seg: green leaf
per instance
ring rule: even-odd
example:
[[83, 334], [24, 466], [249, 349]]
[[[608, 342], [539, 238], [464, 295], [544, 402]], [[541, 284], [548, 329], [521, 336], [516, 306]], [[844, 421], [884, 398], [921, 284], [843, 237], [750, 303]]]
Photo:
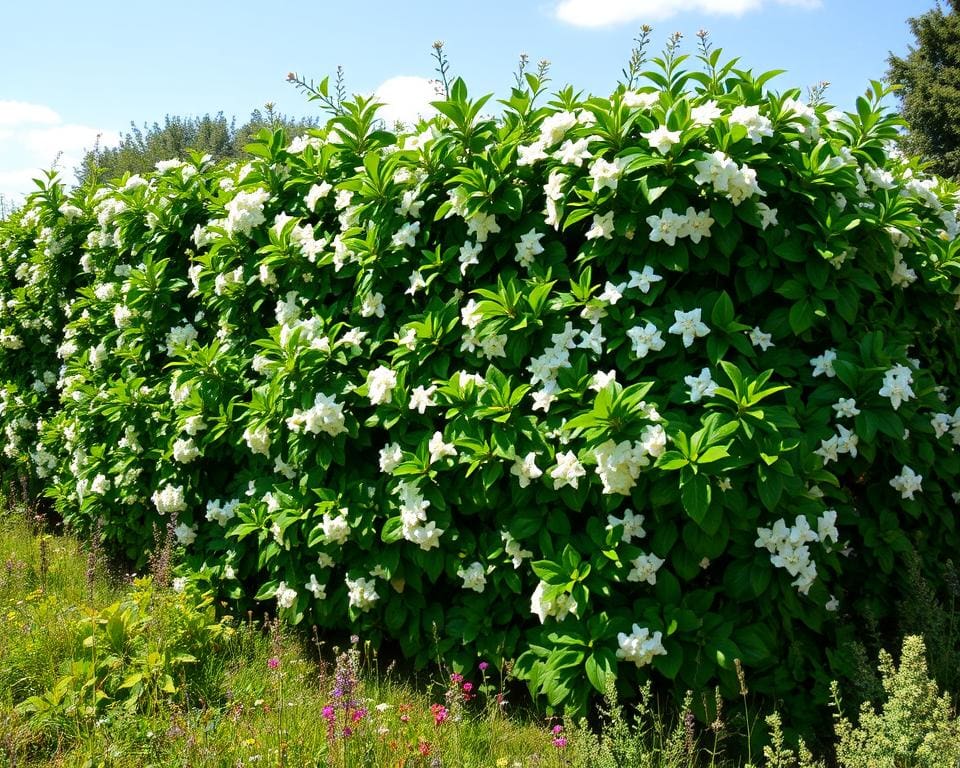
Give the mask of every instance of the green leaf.
[[718, 298], [713, 307], [711, 318], [712, 323], [716, 328], [724, 329], [734, 321], [734, 308], [732, 300], [727, 292], [723, 291]]
[[796, 335], [801, 335], [812, 326], [815, 318], [814, 311], [814, 306], [812, 302], [808, 297], [805, 297], [794, 303], [790, 309], [788, 318], [791, 329]]
[[701, 474], [695, 474], [681, 486], [681, 502], [688, 515], [698, 524], [702, 523], [709, 509], [711, 498], [711, 490], [708, 478]]
[[598, 692], [605, 693], [609, 684], [616, 681], [616, 657], [614, 651], [608, 648], [597, 648], [591, 655], [587, 656], [584, 666], [587, 677], [590, 683]]

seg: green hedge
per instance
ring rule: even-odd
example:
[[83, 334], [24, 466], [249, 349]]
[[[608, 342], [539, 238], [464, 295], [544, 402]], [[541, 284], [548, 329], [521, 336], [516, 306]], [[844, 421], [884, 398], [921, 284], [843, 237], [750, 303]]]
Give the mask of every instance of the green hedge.
[[49, 179], [2, 228], [0, 372], [7, 460], [41, 479], [69, 524], [88, 529], [101, 520], [104, 537], [141, 566], [154, 546], [154, 529], [173, 519], [183, 555], [180, 577], [297, 621], [393, 641], [420, 664], [441, 654], [459, 664], [516, 659], [514, 669], [553, 706], [578, 706], [614, 676], [625, 693], [651, 674], [675, 680], [677, 688], [738, 690], [733, 660], [742, 660], [754, 691], [796, 698], [798, 708], [827, 697], [827, 681], [853, 669], [847, 644], [861, 616], [885, 617], [904, 588], [904, 559], [915, 549], [930, 571], [957, 550], [958, 459], [957, 188], [896, 153], [897, 119], [884, 111], [879, 83], [848, 113], [765, 89], [767, 80], [705, 55], [701, 72], [671, 49], [639, 86], [588, 99], [568, 87], [549, 96], [537, 76], [509, 94], [498, 118], [457, 79], [433, 119], [404, 134], [385, 130], [370, 99], [347, 100], [326, 126], [297, 139], [265, 131], [249, 148], [249, 162], [218, 167], [201, 157], [158, 164], [157, 173], [69, 193]]

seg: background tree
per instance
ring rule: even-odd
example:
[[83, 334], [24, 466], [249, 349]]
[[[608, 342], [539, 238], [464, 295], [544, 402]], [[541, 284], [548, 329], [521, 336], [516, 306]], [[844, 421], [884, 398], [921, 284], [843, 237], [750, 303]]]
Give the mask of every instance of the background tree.
[[212, 117], [208, 114], [200, 117], [165, 116], [163, 125], [156, 123], [139, 127], [131, 121], [131, 130], [124, 134], [116, 146], [105, 148], [97, 145], [85, 155], [76, 173], [79, 184], [115, 179], [127, 173], [146, 173], [154, 170], [155, 164], [159, 161], [183, 157], [188, 149], [208, 153], [216, 160], [242, 157], [244, 146], [256, 132], [265, 127], [282, 127], [292, 136], [320, 123], [317, 118], [291, 118], [275, 113], [271, 104], [266, 104], [264, 112], [253, 110], [248, 121], [238, 127], [234, 117], [229, 122], [221, 111]]
[[911, 127], [903, 140], [904, 149], [931, 162], [936, 173], [953, 178], [960, 178], [960, 0], [947, 0], [945, 4], [937, 3], [936, 7], [908, 22], [917, 43], [903, 59], [890, 53], [888, 76], [890, 82], [901, 86], [898, 96], [902, 114]]

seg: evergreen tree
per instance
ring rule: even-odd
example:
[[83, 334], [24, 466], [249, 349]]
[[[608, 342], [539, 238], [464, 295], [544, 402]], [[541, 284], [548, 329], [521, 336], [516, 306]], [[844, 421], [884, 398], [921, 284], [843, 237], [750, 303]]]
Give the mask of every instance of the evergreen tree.
[[903, 59], [890, 53], [888, 76], [889, 81], [902, 87], [898, 94], [902, 114], [910, 126], [903, 140], [904, 149], [932, 163], [933, 170], [947, 177], [960, 178], [960, 0], [948, 0], [944, 5], [938, 2], [935, 8], [908, 21], [917, 43]]

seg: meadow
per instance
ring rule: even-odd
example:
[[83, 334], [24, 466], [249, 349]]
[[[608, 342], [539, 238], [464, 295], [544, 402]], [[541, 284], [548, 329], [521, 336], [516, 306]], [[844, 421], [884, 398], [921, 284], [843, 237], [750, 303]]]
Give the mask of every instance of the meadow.
[[771, 768], [953, 766], [960, 757], [960, 725], [948, 695], [939, 695], [927, 672], [923, 641], [918, 637], [907, 638], [897, 666], [886, 656], [880, 664], [884, 694], [876, 710], [869, 706], [852, 722], [839, 717], [833, 738], [818, 748], [830, 761], [815, 758], [776, 713], [761, 713], [743, 680], [743, 708], [721, 713], [710, 725], [697, 722], [690, 711], [664, 707], [649, 684], [640, 692], [639, 704], [623, 707], [612, 690], [587, 721], [538, 715], [523, 687], [481, 660], [469, 675], [452, 672], [440, 663], [420, 675], [384, 662], [362, 637], [352, 637], [342, 646], [332, 645], [316, 628], [292, 630], [274, 620], [232, 615], [227, 605], [171, 586], [168, 565], [158, 559], [144, 576], [117, 573], [99, 550], [68, 535], [50, 533], [31, 507], [7, 503], [0, 519], [0, 765], [102, 768], [285, 766], [452, 766], [468, 768], [603, 768], [645, 766], [652, 768], [728, 768], [753, 765]]

